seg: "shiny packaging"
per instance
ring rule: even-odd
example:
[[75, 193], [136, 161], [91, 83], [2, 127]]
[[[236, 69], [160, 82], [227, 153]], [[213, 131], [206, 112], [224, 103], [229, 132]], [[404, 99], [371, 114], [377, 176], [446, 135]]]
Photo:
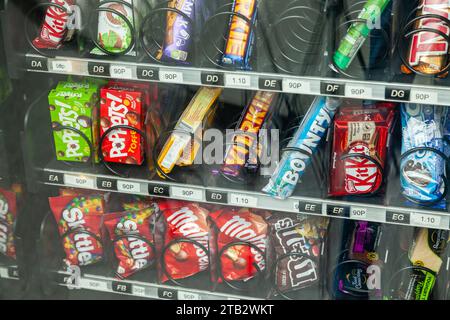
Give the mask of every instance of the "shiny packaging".
[[196, 0], [171, 0], [169, 3], [169, 8], [174, 8], [180, 11], [190, 18], [191, 20], [187, 19], [182, 15], [172, 11], [168, 11], [167, 16], [166, 34], [162, 52], [162, 61], [175, 61], [183, 63], [188, 63], [190, 50], [193, 43], [194, 31], [193, 31], [195, 15], [195, 10]]
[[[444, 177], [445, 161], [440, 155], [432, 151], [421, 150], [402, 158], [401, 165], [400, 181], [403, 195], [412, 201], [427, 204], [435, 204], [441, 206], [445, 206], [445, 201], [439, 202], [443, 195], [445, 186], [443, 181]], [[411, 104], [404, 104], [401, 109], [402, 121], [402, 154], [412, 149], [420, 147], [425, 147], [433, 149], [439, 152], [444, 152], [444, 148], [442, 124], [442, 107], [438, 106]]]
[[[411, 35], [409, 50], [407, 58], [407, 62], [411, 68], [421, 73], [432, 75], [441, 72], [446, 66], [448, 62], [449, 44], [442, 36], [435, 32], [424, 31]], [[449, 37], [450, 34], [450, 26], [443, 20], [433, 17], [427, 17], [427, 15], [437, 15], [448, 20], [450, 17], [450, 2], [447, 0], [421, 0], [417, 10], [417, 17], [423, 17], [417, 20], [414, 26], [414, 30], [425, 29], [430, 29], [440, 31]], [[403, 73], [413, 73], [410, 69], [403, 65], [401, 69]], [[446, 73], [441, 75], [445, 77]]]
[[241, 14], [247, 18], [250, 22], [250, 23], [236, 15], [232, 15], [230, 19], [228, 36], [222, 60], [222, 64], [225, 66], [234, 66], [240, 69], [250, 69], [249, 61], [252, 53], [252, 49], [255, 36], [254, 31], [254, 27], [256, 23], [258, 0], [234, 0], [233, 5], [232, 12]]
[[285, 199], [292, 195], [300, 178], [304, 173], [311, 160], [311, 156], [316, 152], [320, 142], [325, 136], [337, 110], [341, 103], [340, 98], [324, 97], [320, 96], [315, 98], [308, 112], [303, 119], [293, 138], [292, 138], [287, 147], [299, 149], [298, 150], [284, 152], [281, 160], [267, 185], [264, 187], [263, 192], [280, 199]]
[[221, 169], [222, 173], [229, 176], [237, 177], [241, 175], [243, 167], [249, 169], [257, 167], [257, 155], [259, 147], [259, 133], [265, 122], [270, 116], [270, 110], [276, 100], [277, 94], [272, 92], [258, 91], [254, 96], [249, 104], [242, 114], [241, 118], [237, 125], [236, 132], [232, 137], [231, 143], [226, 152], [224, 164]]

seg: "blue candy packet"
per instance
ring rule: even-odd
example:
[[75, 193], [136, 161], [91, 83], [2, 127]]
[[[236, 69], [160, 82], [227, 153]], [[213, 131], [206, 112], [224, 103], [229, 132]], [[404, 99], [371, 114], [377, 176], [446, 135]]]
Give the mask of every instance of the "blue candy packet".
[[445, 187], [444, 179], [446, 179], [445, 171], [444, 145], [442, 124], [443, 108], [439, 106], [422, 105], [414, 104], [403, 104], [401, 108], [402, 136], [402, 155], [413, 149], [425, 147], [431, 150], [418, 150], [402, 157], [400, 167], [400, 178], [402, 193], [407, 199], [414, 203], [444, 209], [446, 205], [444, 197]]
[[311, 156], [317, 151], [320, 141], [325, 137], [337, 110], [340, 105], [342, 100], [338, 98], [320, 96], [315, 98], [312, 104], [293, 137], [287, 146], [288, 150], [283, 153], [282, 158], [275, 171], [267, 184], [262, 191], [278, 199], [285, 199], [292, 195], [300, 178], [303, 174], [311, 161]]

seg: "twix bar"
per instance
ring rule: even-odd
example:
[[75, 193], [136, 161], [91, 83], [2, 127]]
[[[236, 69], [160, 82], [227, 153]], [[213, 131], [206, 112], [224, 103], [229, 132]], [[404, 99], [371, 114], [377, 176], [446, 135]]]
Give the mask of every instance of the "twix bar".
[[[448, 62], [449, 44], [445, 38], [438, 33], [439, 31], [448, 36], [450, 35], [450, 27], [445, 21], [450, 18], [450, 2], [447, 0], [421, 0], [417, 12], [417, 17], [422, 17], [415, 22], [414, 30], [427, 29], [437, 30], [436, 32], [424, 31], [413, 34], [411, 38], [410, 46], [407, 58], [407, 62], [411, 68], [421, 73], [431, 75], [440, 73], [444, 69]], [[401, 68], [403, 73], [409, 74], [413, 71], [403, 64]], [[433, 15], [441, 16], [443, 19], [428, 16]], [[445, 77], [447, 73], [439, 75]]]
[[242, 169], [245, 167], [257, 166], [257, 159], [254, 158], [256, 151], [252, 156], [251, 151], [258, 149], [257, 141], [258, 139], [258, 135], [265, 122], [270, 115], [270, 109], [276, 99], [277, 94], [272, 92], [257, 91], [250, 103], [245, 110], [242, 115], [237, 128], [237, 131], [232, 138], [232, 142], [226, 153], [224, 164], [221, 169], [223, 174], [236, 177], [240, 175]]

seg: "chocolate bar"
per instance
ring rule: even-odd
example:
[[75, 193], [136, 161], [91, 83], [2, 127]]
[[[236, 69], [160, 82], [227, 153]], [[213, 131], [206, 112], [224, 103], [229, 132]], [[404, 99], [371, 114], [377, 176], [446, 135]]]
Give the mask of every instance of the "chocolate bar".
[[231, 139], [231, 144], [226, 151], [224, 163], [221, 169], [222, 174], [237, 177], [241, 175], [244, 168], [255, 171], [257, 167], [257, 154], [260, 147], [259, 142], [259, 134], [260, 130], [271, 114], [270, 110], [276, 101], [277, 93], [258, 91], [242, 114], [237, 126], [236, 132]]
[[[343, 109], [336, 117], [334, 124], [334, 131], [329, 190], [329, 195], [334, 196], [357, 195], [373, 193], [380, 189], [383, 179], [383, 170], [385, 166], [385, 160], [387, 152], [387, 143], [394, 117], [394, 104], [390, 103], [379, 103], [374, 106], [356, 107]], [[358, 158], [358, 154], [364, 155]]]
[[240, 69], [250, 69], [250, 58], [252, 53], [252, 49], [255, 37], [254, 27], [256, 23], [258, 0], [234, 0], [231, 12], [241, 14], [249, 20], [246, 20], [236, 15], [232, 15], [230, 19], [227, 40], [221, 63], [226, 66], [233, 66]]
[[[56, 6], [51, 6], [49, 5], [44, 18], [39, 35], [36, 39], [33, 40], [33, 44], [40, 49], [58, 49], [64, 41], [69, 41], [72, 35], [75, 22], [75, 19], [80, 18], [76, 14], [77, 10], [75, 10], [75, 0], [51, 0], [49, 3], [61, 6], [66, 10], [63, 10]], [[72, 29], [72, 31], [68, 30]]]
[[[166, 174], [171, 172], [176, 165], [188, 165], [192, 164], [200, 147], [197, 140], [192, 138], [191, 134], [195, 137], [199, 137], [203, 128], [203, 123], [207, 115], [214, 107], [216, 102], [222, 91], [222, 88], [215, 88], [201, 87], [198, 91], [182, 115], [175, 127], [174, 131], [166, 142], [158, 158], [158, 164], [161, 170]], [[158, 173], [162, 178], [163, 176], [158, 169]]]
[[171, 0], [168, 5], [169, 8], [173, 8], [179, 10], [192, 20], [189, 20], [182, 15], [172, 11], [167, 12], [167, 19], [165, 40], [163, 45], [162, 56], [162, 61], [174, 61], [184, 63], [188, 63], [191, 47], [193, 43], [193, 22], [195, 14], [195, 10], [196, 0]]
[[325, 97], [316, 97], [313, 102], [309, 110], [303, 119], [299, 127], [287, 147], [298, 149], [298, 151], [292, 150], [284, 152], [281, 160], [271, 178], [262, 191], [276, 198], [285, 199], [293, 194], [299, 180], [304, 173], [311, 160], [311, 156], [315, 153], [321, 140], [325, 137], [337, 109], [341, 105], [341, 100], [337, 98]]
[[[439, 33], [427, 31], [424, 31], [413, 34], [411, 37], [408, 55], [407, 62], [412, 69], [424, 74], [432, 75], [442, 72], [448, 63], [449, 45], [446, 39], [442, 37]], [[450, 3], [446, 0], [419, 0], [420, 4], [417, 8], [417, 17], [422, 17], [414, 23], [414, 30], [429, 29], [439, 31], [448, 36], [450, 35], [450, 25], [447, 24], [448, 19], [450, 19]], [[402, 65], [401, 69], [403, 73], [409, 74], [414, 72], [407, 67]], [[443, 20], [433, 17], [427, 15], [434, 15], [441, 16]], [[439, 75], [443, 78], [447, 73]]]

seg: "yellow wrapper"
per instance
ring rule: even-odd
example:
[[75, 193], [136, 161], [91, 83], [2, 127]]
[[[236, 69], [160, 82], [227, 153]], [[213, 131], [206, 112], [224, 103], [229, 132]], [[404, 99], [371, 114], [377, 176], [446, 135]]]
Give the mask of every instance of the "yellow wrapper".
[[[159, 166], [164, 173], [170, 173], [176, 164], [183, 165], [188, 165], [192, 164], [199, 149], [199, 143], [192, 140], [191, 136], [183, 133], [188, 132], [193, 134], [197, 137], [201, 136], [201, 132], [203, 125], [205, 119], [215, 104], [222, 91], [222, 88], [215, 88], [201, 87], [183, 113], [174, 130], [165, 144], [158, 158], [158, 162]], [[175, 132], [179, 129], [181, 132]]]

